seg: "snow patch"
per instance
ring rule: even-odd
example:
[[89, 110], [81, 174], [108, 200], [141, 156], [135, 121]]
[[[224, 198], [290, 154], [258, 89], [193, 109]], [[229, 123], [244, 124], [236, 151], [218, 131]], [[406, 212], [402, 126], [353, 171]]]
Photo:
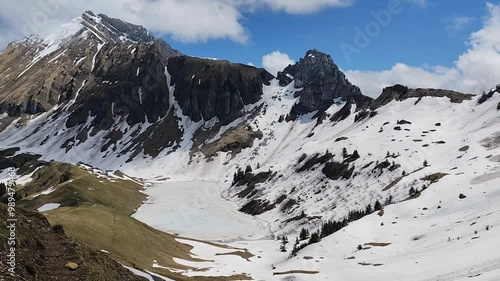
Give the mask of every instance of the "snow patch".
[[45, 204], [36, 210], [40, 211], [38, 212], [45, 212], [49, 211], [54, 210], [60, 207], [60, 204], [58, 203], [47, 203], [49, 204]]

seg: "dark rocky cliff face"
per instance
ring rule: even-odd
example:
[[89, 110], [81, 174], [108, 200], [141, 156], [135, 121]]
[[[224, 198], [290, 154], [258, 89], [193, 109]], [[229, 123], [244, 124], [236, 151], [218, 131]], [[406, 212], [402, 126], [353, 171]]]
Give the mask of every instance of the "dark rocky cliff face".
[[123, 20], [108, 17], [107, 15], [101, 14], [95, 15], [92, 11], [88, 11], [81, 15], [83, 20], [82, 25], [91, 30], [97, 33], [97, 34], [103, 41], [117, 43], [123, 42], [128, 43], [143, 43], [154, 44], [158, 46], [161, 53], [167, 57], [172, 57], [181, 55], [183, 54], [174, 49], [167, 43], [164, 40], [154, 37], [152, 33], [142, 26], [137, 25], [122, 21]]
[[175, 86], [174, 96], [182, 109], [183, 113], [195, 121], [203, 120], [207, 121], [215, 117], [222, 121], [225, 121], [238, 112], [246, 105], [253, 104], [259, 101], [262, 95], [263, 85], [269, 85], [270, 80], [274, 78], [271, 74], [264, 70], [245, 65], [231, 63], [226, 61], [205, 59], [181, 56], [169, 59], [168, 66], [168, 70], [172, 77], [171, 84]]
[[[79, 89], [74, 88], [70, 97], [77, 100], [70, 109], [71, 113], [67, 122], [67, 127], [71, 127], [85, 123], [90, 115], [95, 117], [91, 125], [103, 127], [110, 126], [113, 120], [122, 118], [126, 120], [129, 125], [133, 125], [147, 121], [152, 123], [165, 116], [170, 106], [169, 101], [169, 95], [165, 72], [166, 60], [162, 55], [161, 49], [156, 45], [141, 44], [136, 46], [133, 51], [125, 45], [108, 45], [104, 46], [100, 56], [98, 56], [94, 70], [81, 85]], [[79, 90], [77, 98], [75, 94]]]
[[385, 105], [389, 103], [394, 100], [397, 101], [401, 101], [410, 98], [437, 97], [448, 97], [452, 103], [460, 103], [464, 100], [468, 100], [472, 99], [473, 95], [461, 93], [449, 90], [437, 89], [411, 89], [405, 86], [397, 84], [393, 86], [385, 88], [382, 93], [370, 106], [370, 108], [375, 109]]
[[278, 78], [282, 86], [287, 85], [293, 81], [295, 88], [302, 88], [302, 90], [295, 95], [300, 96], [299, 102], [293, 109], [292, 114], [300, 115], [318, 110], [322, 111], [327, 109], [333, 104], [335, 99], [340, 98], [347, 98], [354, 95], [361, 95], [360, 89], [349, 82], [329, 55], [322, 53], [316, 50], [310, 50], [299, 62], [294, 65], [289, 66], [282, 72], [278, 73]]
[[[71, 29], [79, 29], [73, 34], [54, 42], [35, 37], [31, 37], [24, 40], [10, 44], [6, 50], [0, 55], [0, 113], [7, 113], [11, 116], [20, 116], [24, 114], [35, 114], [45, 112], [57, 105], [75, 98], [76, 94], [80, 89], [80, 94], [90, 91], [99, 95], [110, 90], [116, 94], [126, 92], [130, 96], [138, 96], [137, 91], [139, 87], [154, 83], [146, 79], [158, 80], [162, 78], [157, 72], [165, 72], [160, 67], [165, 65], [166, 58], [181, 55], [178, 51], [174, 50], [164, 41], [156, 38], [143, 27], [124, 22], [117, 19], [113, 19], [101, 14], [97, 16], [91, 12], [85, 12], [82, 16], [74, 20]], [[107, 87], [102, 87], [102, 83], [108, 83]]]
[[[172, 95], [178, 103], [183, 113], [195, 121], [208, 120], [216, 117], [223, 122], [230, 122], [239, 116], [244, 106], [258, 102], [263, 94], [263, 84], [268, 84], [274, 77], [266, 71], [241, 64], [182, 56], [164, 41], [156, 38], [143, 27], [86, 11], [82, 16], [72, 21], [68, 30], [67, 26], [55, 33], [59, 39], [53, 41], [33, 37], [11, 44], [0, 56], [0, 112], [27, 120], [32, 116], [49, 111], [49, 117], [30, 134], [36, 135], [37, 131], [46, 131], [48, 127], [57, 127], [59, 131], [40, 137], [31, 137], [34, 146], [44, 145], [50, 138], [61, 139], [59, 147], [67, 152], [82, 143], [99, 142], [93, 145], [105, 153], [112, 152], [116, 155], [130, 155], [129, 161], [141, 153], [155, 157], [167, 148], [175, 149], [184, 137], [184, 132], [178, 121], [178, 113], [171, 102]], [[167, 74], [171, 75], [171, 82], [175, 87], [175, 93], [170, 93]]]

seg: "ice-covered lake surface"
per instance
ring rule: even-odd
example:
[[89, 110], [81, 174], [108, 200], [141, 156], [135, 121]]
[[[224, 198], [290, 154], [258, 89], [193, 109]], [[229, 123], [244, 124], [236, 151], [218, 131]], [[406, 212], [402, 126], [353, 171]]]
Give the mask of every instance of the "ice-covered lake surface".
[[265, 238], [270, 236], [269, 228], [267, 223], [248, 215], [239, 212], [237, 206], [221, 197], [221, 193], [224, 189], [224, 184], [213, 182], [164, 182], [152, 184], [145, 192], [150, 198], [136, 211], [133, 217], [159, 230], [192, 238], [214, 241], [256, 240]]

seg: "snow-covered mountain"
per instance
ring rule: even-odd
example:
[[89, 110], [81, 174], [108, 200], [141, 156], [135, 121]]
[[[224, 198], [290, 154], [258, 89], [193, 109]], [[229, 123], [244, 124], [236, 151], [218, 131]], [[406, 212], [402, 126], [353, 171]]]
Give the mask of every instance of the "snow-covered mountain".
[[[392, 266], [410, 266], [416, 256], [430, 264], [441, 242], [451, 252], [483, 250], [493, 241], [493, 232], [484, 233], [487, 239], [470, 242], [478, 234], [465, 224], [480, 223], [479, 227], [496, 224], [500, 207], [497, 203], [500, 161], [500, 87], [482, 96], [437, 89], [410, 89], [401, 85], [387, 87], [375, 101], [363, 95], [359, 88], [349, 82], [330, 56], [317, 50], [309, 50], [297, 64], [289, 66], [275, 78], [265, 70], [241, 64], [184, 56], [140, 27], [101, 15], [86, 12], [47, 38], [32, 37], [11, 44], [0, 56], [0, 148], [20, 147], [21, 151], [40, 154], [45, 159], [73, 163], [84, 162], [106, 170], [120, 170], [132, 176], [152, 181], [167, 178], [174, 181], [216, 181], [224, 184], [223, 198], [235, 203], [240, 211], [255, 216], [269, 225], [271, 237], [288, 236], [291, 245], [306, 230], [310, 233], [295, 245], [296, 249], [311, 245], [289, 260], [289, 255], [270, 258], [260, 262], [250, 261], [256, 267], [276, 265], [281, 272], [301, 270], [314, 276], [306, 279], [273, 279], [272, 271], [246, 272], [263, 280], [326, 280], [339, 272], [341, 280], [364, 280], [368, 273], [355, 274], [360, 267], [389, 263], [401, 256]], [[452, 270], [438, 269], [429, 276], [430, 280], [459, 280], [450, 275], [441, 279], [436, 276], [458, 270], [455, 263]], [[329, 268], [331, 263], [345, 264], [353, 260], [331, 252], [333, 247], [345, 255], [358, 256], [353, 266]], [[398, 244], [383, 253], [368, 248], [381, 246], [380, 242]], [[498, 256], [485, 254], [480, 261], [484, 268]], [[425, 280], [402, 275], [388, 280]], [[457, 241], [457, 237], [468, 239], [464, 246]], [[466, 270], [455, 276], [467, 279]], [[242, 242], [236, 246], [256, 247]], [[420, 230], [410, 231], [414, 224]]]

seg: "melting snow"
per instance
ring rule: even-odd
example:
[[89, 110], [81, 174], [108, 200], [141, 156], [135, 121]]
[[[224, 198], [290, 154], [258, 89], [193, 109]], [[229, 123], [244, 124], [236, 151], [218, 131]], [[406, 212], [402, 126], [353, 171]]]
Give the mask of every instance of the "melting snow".
[[39, 212], [43, 212], [50, 211], [56, 209], [60, 207], [60, 204], [58, 203], [50, 203], [46, 204], [37, 209]]

